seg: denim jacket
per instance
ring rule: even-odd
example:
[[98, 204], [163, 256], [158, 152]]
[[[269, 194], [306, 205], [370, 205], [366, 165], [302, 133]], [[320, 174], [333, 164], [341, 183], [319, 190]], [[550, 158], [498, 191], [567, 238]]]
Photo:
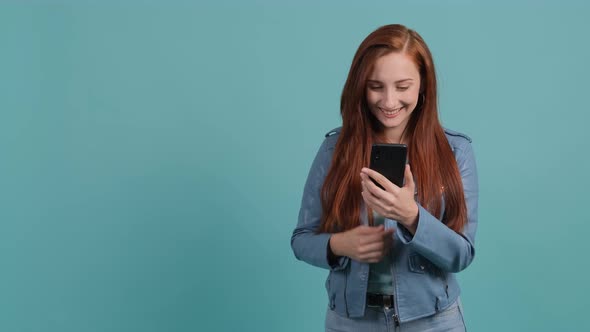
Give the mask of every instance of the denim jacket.
[[[418, 203], [419, 212], [417, 229], [414, 236], [400, 224], [392, 220], [386, 220], [395, 228], [391, 259], [391, 269], [393, 274], [395, 319], [402, 323], [432, 315], [449, 307], [459, 296], [460, 290], [454, 274], [466, 268], [473, 260], [475, 252], [474, 243], [477, 225], [478, 203], [478, 180], [475, 160], [470, 138], [463, 134], [445, 129], [445, 134], [455, 156], [462, 180], [466, 203], [468, 221], [460, 235], [449, 228]], [[339, 258], [336, 264], [330, 265], [328, 261], [328, 247], [331, 233], [315, 233], [320, 224], [322, 212], [320, 194], [321, 188], [330, 166], [334, 149], [340, 130], [338, 127], [327, 134], [313, 162], [305, 184], [297, 225], [292, 234], [291, 246], [296, 258], [315, 266], [330, 270], [325, 285], [327, 291], [330, 309], [343, 316], [350, 317], [364, 317], [369, 274], [369, 264], [360, 262], [345, 256]], [[361, 213], [361, 223], [367, 224], [366, 213]], [[366, 211], [363, 203], [362, 211]]]

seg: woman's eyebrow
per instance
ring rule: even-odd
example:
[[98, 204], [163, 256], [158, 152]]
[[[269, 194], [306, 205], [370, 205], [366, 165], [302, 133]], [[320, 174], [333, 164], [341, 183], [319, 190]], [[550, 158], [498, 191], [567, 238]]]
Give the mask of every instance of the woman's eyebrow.
[[[411, 78], [406, 78], [404, 79], [398, 80], [393, 83], [400, 83], [408, 81], [413, 81], [413, 79]], [[377, 83], [382, 84], [382, 82], [378, 80], [370, 79], [366, 81], [369, 83]]]

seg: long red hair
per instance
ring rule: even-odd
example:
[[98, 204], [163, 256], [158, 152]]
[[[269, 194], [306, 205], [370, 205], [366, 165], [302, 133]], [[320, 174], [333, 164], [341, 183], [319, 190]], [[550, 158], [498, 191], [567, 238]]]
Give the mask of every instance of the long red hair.
[[[402, 52], [410, 57], [418, 69], [421, 77], [421, 95], [408, 123], [403, 135], [408, 143], [409, 160], [416, 184], [420, 204], [436, 217], [441, 217], [443, 192], [445, 206], [443, 220], [444, 224], [459, 233], [468, 220], [461, 177], [452, 151], [438, 117], [437, 104], [437, 88], [435, 70], [432, 56], [425, 42], [418, 33], [401, 25], [384, 25], [368, 35], [359, 47], [354, 57], [341, 97], [341, 113], [343, 124], [333, 153], [332, 162], [321, 191], [323, 214], [319, 232], [332, 232], [348, 230], [360, 225], [361, 208], [362, 204], [360, 170], [369, 165], [372, 143], [383, 141], [383, 126], [370, 111], [366, 101], [366, 83], [378, 58], [392, 52]], [[373, 221], [371, 210], [367, 211], [370, 225]]]

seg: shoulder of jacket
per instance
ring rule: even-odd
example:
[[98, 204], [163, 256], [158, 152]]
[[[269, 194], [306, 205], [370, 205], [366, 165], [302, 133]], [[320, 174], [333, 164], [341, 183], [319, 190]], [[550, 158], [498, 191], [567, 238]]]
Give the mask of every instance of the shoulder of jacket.
[[340, 133], [342, 127], [339, 127], [335, 128], [326, 133], [325, 136], [326, 138], [332, 136], [338, 136], [336, 135]]
[[467, 135], [466, 134], [451, 130], [447, 128], [443, 128], [446, 135], [451, 141], [451, 139], [456, 140], [465, 140], [470, 143], [472, 142], [472, 139]]

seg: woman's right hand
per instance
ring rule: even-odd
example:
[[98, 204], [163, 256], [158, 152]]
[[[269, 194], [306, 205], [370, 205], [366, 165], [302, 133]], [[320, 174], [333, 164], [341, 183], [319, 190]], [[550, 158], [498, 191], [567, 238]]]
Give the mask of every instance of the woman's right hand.
[[330, 239], [330, 246], [333, 253], [337, 256], [347, 256], [362, 263], [377, 263], [384, 257], [391, 248], [392, 238], [392, 234], [396, 229], [392, 228], [385, 230], [383, 224], [376, 227], [361, 225], [347, 231], [333, 234]]

